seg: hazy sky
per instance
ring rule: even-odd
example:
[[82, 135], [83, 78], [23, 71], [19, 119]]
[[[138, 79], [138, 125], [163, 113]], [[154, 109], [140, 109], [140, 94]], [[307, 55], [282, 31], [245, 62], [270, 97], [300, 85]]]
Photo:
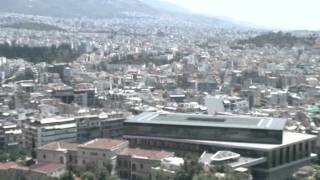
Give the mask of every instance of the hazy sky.
[[253, 23], [259, 25], [270, 27], [274, 27], [286, 29], [299, 29], [320, 30], [320, 0], [165, 0], [173, 3], [181, 5], [187, 9], [197, 13], [205, 13], [203, 14], [222, 16], [229, 17], [233, 19]]

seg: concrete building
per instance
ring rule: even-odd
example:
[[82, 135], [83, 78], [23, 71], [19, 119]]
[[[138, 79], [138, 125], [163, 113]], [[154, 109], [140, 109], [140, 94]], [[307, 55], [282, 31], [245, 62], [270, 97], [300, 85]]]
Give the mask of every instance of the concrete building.
[[187, 152], [192, 152], [199, 154], [205, 151], [215, 153], [222, 150], [235, 152], [245, 157], [256, 158], [265, 158], [260, 163], [251, 167], [250, 169], [254, 178], [264, 180], [274, 180], [272, 179], [284, 180], [290, 178], [293, 173], [296, 169], [309, 163], [314, 158], [315, 144], [317, 136], [311, 135], [287, 132], [283, 131], [287, 121], [286, 119], [252, 117], [242, 116], [217, 116], [193, 114], [153, 113], [143, 113], [124, 122], [125, 133], [124, 138], [129, 140], [132, 147], [169, 149], [175, 151], [179, 154], [183, 154]]
[[16, 148], [22, 145], [23, 141], [23, 137], [22, 130], [17, 124], [9, 122], [3, 122], [1, 123], [0, 124], [0, 149], [5, 150], [9, 150], [13, 148]]
[[208, 114], [214, 115], [215, 113], [222, 112], [247, 112], [249, 109], [249, 103], [246, 99], [234, 96], [218, 95], [214, 96], [207, 96], [205, 100], [205, 104], [206, 104], [208, 110]]
[[123, 123], [125, 119], [122, 113], [101, 113], [103, 114], [88, 115], [84, 115], [75, 117], [75, 119], [77, 123], [77, 142], [81, 143], [84, 142], [97, 138], [119, 138], [122, 136], [123, 132]]
[[87, 107], [88, 106], [92, 106], [94, 104], [95, 100], [95, 89], [93, 85], [94, 84], [84, 83], [80, 83], [75, 86], [74, 91], [75, 102], [80, 105], [83, 106]]
[[75, 119], [72, 117], [67, 117], [55, 116], [55, 117], [40, 119], [30, 119], [24, 123], [25, 146], [28, 148], [34, 148], [38, 147], [54, 142], [58, 141], [71, 142], [76, 142], [77, 140], [77, 127]]
[[284, 91], [278, 91], [276, 92], [272, 92], [268, 95], [265, 97], [267, 102], [266, 106], [277, 106], [286, 107], [288, 105], [288, 101], [287, 99], [288, 93]]
[[65, 86], [59, 85], [57, 86], [55, 86], [52, 92], [52, 96], [59, 99], [63, 102], [69, 104], [73, 102], [74, 100], [74, 95], [73, 88], [69, 86]]
[[100, 129], [101, 125], [99, 116], [97, 115], [85, 115], [81, 116], [78, 116], [75, 118], [77, 126], [77, 142], [83, 143], [96, 138], [100, 138], [101, 137], [101, 133]]
[[123, 123], [126, 119], [123, 113], [118, 113], [114, 112], [116, 113], [109, 113], [104, 115], [102, 114], [99, 116], [100, 120], [101, 128], [100, 126], [101, 133], [101, 137], [104, 138], [118, 138], [122, 137], [123, 133]]

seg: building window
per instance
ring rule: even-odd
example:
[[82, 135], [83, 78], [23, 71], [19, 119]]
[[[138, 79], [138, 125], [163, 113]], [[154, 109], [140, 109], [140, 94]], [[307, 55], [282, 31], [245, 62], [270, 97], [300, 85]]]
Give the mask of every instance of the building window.
[[140, 169], [143, 169], [143, 164], [140, 164]]
[[90, 155], [94, 156], [98, 156], [98, 153], [96, 152], [91, 152]]
[[103, 153], [103, 157], [107, 156], [105, 155], [107, 154]]
[[86, 162], [86, 161], [84, 159], [82, 162], [84, 166]]
[[82, 154], [85, 155], [85, 151], [83, 151]]
[[64, 158], [62, 157], [60, 157], [60, 163], [63, 164], [64, 164]]
[[43, 154], [43, 159], [46, 159], [46, 154]]
[[136, 171], [136, 165], [134, 164], [132, 164], [132, 170], [135, 171]]

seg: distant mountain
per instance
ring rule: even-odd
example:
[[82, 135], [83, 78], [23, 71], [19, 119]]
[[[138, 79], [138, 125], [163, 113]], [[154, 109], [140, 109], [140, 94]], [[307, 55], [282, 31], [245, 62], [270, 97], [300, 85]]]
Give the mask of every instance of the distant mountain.
[[45, 16], [65, 18], [81, 18], [85, 17], [92, 18], [104, 18], [137, 16], [165, 17], [161, 19], [167, 21], [169, 19], [178, 22], [192, 24], [226, 28], [234, 27], [234, 23], [217, 18], [193, 14], [187, 10], [177, 5], [161, 0], [0, 0], [0, 13], [12, 13], [36, 15]]
[[178, 5], [162, 0], [139, 0], [143, 3], [146, 4], [151, 7], [155, 9], [167, 12], [176, 13], [190, 13], [189, 10], [186, 9]]
[[119, 17], [123, 15], [135, 13], [141, 14], [152, 15], [156, 15], [160, 13], [158, 11], [143, 3], [138, 0], [1, 0], [0, 12], [11, 13], [16, 13], [36, 15], [57, 17], [68, 18], [81, 17], [98, 18]]
[[207, 25], [215, 27], [226, 28], [232, 28], [237, 26], [236, 23], [232, 22], [231, 20], [227, 20], [219, 17], [212, 17], [200, 14], [195, 14], [181, 6], [162, 0], [140, 0], [140, 2], [144, 3], [152, 8], [171, 16], [178, 20], [182, 20], [181, 21], [199, 25]]

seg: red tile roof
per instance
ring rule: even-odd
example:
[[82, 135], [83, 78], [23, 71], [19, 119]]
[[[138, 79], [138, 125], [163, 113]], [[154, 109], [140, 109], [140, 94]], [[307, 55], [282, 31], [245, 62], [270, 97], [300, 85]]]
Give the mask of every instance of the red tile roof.
[[48, 173], [61, 169], [66, 167], [65, 166], [64, 164], [54, 163], [41, 163], [34, 165], [30, 167], [30, 171], [31, 170], [39, 172]]
[[6, 170], [17, 167], [18, 166], [16, 162], [8, 162], [6, 163], [0, 163], [0, 170]]
[[128, 141], [122, 140], [106, 139], [95, 139], [79, 146], [80, 147], [94, 149], [105, 149], [110, 150], [115, 148], [123, 144], [128, 143]]
[[48, 144], [38, 148], [38, 149], [51, 150], [57, 151], [60, 150], [71, 150], [76, 151], [79, 145], [79, 144], [72, 143], [60, 142], [54, 142], [49, 144]]
[[165, 158], [174, 156], [174, 154], [175, 153], [166, 151], [148, 150], [136, 148], [135, 149], [131, 148], [127, 148], [123, 150], [120, 155], [132, 156], [145, 157], [149, 159], [151, 159], [160, 160]]

